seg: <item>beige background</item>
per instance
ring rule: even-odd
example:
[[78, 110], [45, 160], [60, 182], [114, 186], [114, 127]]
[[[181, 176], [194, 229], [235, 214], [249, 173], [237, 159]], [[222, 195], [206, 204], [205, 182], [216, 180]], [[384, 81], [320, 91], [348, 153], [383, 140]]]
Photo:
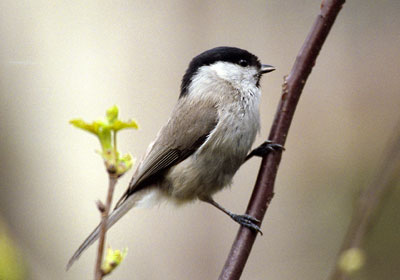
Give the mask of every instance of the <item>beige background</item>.
[[[265, 63], [275, 65], [278, 70], [262, 78], [262, 131], [256, 143], [266, 139], [279, 100], [283, 76], [289, 72], [296, 55], [318, 12], [320, 1], [98, 1], [0, 1], [0, 157], [0, 214], [6, 221], [29, 266], [31, 279], [88, 279], [92, 277], [95, 249], [91, 247], [68, 273], [64, 271], [66, 261], [99, 220], [94, 200], [105, 197], [107, 180], [100, 157], [93, 151], [99, 147], [95, 138], [71, 127], [67, 121], [79, 117], [90, 120], [101, 117], [109, 106], [118, 104], [123, 118], [133, 117], [140, 123], [141, 130], [120, 133], [120, 150], [140, 157], [168, 116], [178, 96], [181, 78], [191, 58], [204, 50], [221, 45], [237, 46], [253, 52]], [[376, 1], [356, 0], [346, 3], [322, 51], [300, 101], [291, 129], [276, 184], [276, 194], [262, 226], [265, 235], [257, 239], [242, 279], [325, 279], [329, 273], [350, 217], [352, 204], [360, 188], [370, 180], [379, 164], [386, 143], [400, 116], [399, 74], [400, 4], [398, 0]], [[129, 247], [129, 253], [123, 264], [109, 279], [216, 279], [223, 265], [238, 226], [225, 216], [208, 205], [195, 203], [179, 208], [164, 203], [158, 208], [133, 210], [109, 232], [108, 241], [114, 247]], [[400, 193], [397, 189], [381, 212], [385, 215], [374, 228], [366, 270], [358, 274], [359, 279], [396, 279], [400, 274], [399, 208]], [[234, 212], [244, 212], [258, 170], [259, 160], [255, 158], [240, 169], [231, 188], [218, 194], [216, 200]], [[116, 196], [122, 195], [132, 171], [119, 182]]]

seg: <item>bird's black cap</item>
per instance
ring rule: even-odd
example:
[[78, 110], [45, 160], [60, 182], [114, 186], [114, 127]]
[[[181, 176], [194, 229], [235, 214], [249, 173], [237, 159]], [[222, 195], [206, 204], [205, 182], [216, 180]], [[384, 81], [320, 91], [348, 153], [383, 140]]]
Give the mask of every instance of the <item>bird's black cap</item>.
[[184, 75], [182, 81], [180, 98], [186, 94], [192, 78], [200, 67], [213, 64], [218, 61], [229, 62], [241, 65], [243, 62], [250, 66], [255, 66], [260, 69], [261, 68], [261, 64], [256, 56], [245, 50], [238, 48], [232, 47], [221, 46], [206, 51], [193, 58], [189, 65], [189, 66]]

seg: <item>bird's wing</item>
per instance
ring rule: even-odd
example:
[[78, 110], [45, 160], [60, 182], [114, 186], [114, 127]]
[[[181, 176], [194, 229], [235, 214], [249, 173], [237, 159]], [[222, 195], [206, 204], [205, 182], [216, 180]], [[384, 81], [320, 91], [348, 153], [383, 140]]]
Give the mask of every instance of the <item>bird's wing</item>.
[[118, 202], [115, 208], [118, 208], [130, 195], [146, 186], [148, 180], [156, 179], [162, 172], [184, 160], [192, 154], [201, 146], [218, 123], [218, 113], [216, 105], [208, 101], [200, 100], [194, 103], [191, 99], [185, 97], [180, 98], [167, 124], [162, 128], [148, 153], [139, 165], [135, 175], [132, 179], [127, 190]]

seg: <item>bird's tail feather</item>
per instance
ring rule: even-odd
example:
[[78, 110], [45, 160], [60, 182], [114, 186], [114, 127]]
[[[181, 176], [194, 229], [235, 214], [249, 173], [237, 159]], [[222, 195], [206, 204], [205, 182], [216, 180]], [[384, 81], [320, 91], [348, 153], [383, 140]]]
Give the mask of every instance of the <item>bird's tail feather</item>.
[[[117, 208], [113, 210], [111, 214], [109, 216], [107, 222], [107, 229], [108, 229], [112, 226], [125, 214], [136, 204], [137, 200], [135, 199], [127, 199]], [[74, 262], [78, 259], [85, 249], [89, 247], [91, 245], [99, 238], [100, 230], [100, 224], [99, 224], [81, 245], [70, 259], [66, 267], [67, 270], [71, 267]]]

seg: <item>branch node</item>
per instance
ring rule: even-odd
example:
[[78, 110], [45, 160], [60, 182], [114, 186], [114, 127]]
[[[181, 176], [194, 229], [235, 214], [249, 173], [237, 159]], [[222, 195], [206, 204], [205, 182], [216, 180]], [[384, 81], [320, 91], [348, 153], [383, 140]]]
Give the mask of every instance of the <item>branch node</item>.
[[96, 203], [96, 205], [98, 209], [101, 213], [104, 213], [105, 209], [105, 205], [104, 204], [101, 200], [97, 200]]

